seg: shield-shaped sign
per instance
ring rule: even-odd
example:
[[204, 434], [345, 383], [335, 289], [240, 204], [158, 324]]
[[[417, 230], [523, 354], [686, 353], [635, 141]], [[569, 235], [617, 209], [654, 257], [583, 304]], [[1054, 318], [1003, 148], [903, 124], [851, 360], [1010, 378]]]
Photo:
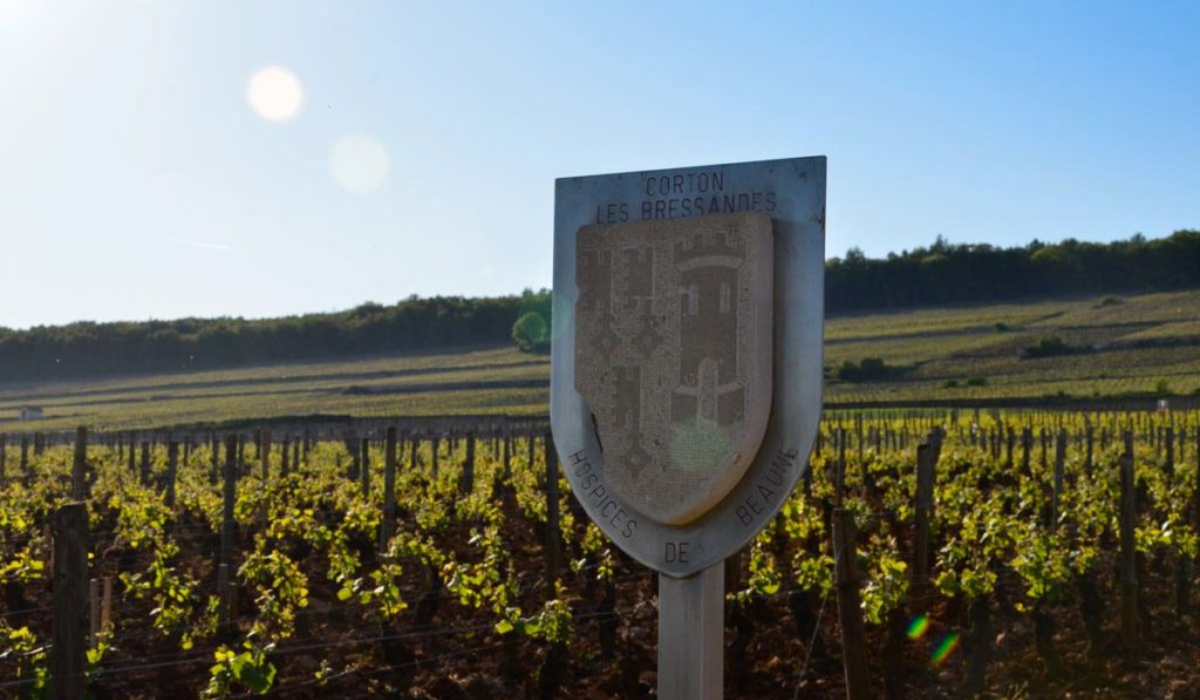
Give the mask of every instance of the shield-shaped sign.
[[779, 510], [803, 473], [819, 420], [821, 405], [825, 199], [825, 158], [817, 157], [561, 179], [556, 182], [554, 298], [552, 337], [551, 418], [557, 452], [575, 496], [604, 533], [636, 560], [670, 577], [687, 577], [715, 564], [744, 546]]
[[576, 242], [577, 300], [575, 306], [576, 387], [591, 409], [605, 459], [607, 480], [614, 493], [626, 499], [642, 516], [674, 526], [692, 521], [722, 499], [744, 474], [758, 450], [767, 425], [771, 395], [772, 236], [770, 219], [764, 213], [751, 212], [609, 225], [590, 225], [580, 228]]

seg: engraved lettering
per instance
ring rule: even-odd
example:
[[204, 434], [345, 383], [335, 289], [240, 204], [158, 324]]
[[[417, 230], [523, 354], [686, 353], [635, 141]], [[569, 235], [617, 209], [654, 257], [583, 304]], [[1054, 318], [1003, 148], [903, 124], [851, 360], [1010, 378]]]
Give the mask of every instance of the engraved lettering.
[[678, 542], [665, 542], [665, 548], [664, 558], [667, 563], [688, 563], [690, 558], [689, 553], [689, 542], [684, 541]]

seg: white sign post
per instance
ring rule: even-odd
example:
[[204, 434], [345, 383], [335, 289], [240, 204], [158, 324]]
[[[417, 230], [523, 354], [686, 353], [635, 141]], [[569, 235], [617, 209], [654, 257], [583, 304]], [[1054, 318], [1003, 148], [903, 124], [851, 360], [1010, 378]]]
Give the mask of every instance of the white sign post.
[[551, 422], [560, 461], [578, 500], [597, 525], [631, 557], [659, 572], [659, 697], [673, 700], [722, 697], [723, 560], [746, 545], [779, 510], [801, 476], [816, 433], [821, 407], [825, 202], [825, 158], [815, 157], [561, 179], [556, 182]]

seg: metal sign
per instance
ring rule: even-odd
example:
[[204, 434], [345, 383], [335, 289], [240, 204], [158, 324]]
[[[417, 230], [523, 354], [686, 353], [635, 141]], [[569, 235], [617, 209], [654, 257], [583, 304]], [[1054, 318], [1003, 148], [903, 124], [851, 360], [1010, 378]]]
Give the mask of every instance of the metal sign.
[[821, 406], [825, 190], [825, 158], [816, 157], [560, 179], [556, 183], [551, 421], [561, 464], [585, 511], [618, 546], [645, 565], [674, 578], [685, 578], [718, 563], [745, 545], [778, 511], [800, 477], [817, 428]]

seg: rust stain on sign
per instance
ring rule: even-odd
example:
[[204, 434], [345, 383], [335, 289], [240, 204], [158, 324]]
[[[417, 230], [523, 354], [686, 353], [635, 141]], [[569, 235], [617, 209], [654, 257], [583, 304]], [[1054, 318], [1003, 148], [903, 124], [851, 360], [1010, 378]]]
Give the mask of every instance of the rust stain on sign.
[[684, 524], [699, 518], [726, 495], [751, 465], [765, 432], [770, 412], [772, 385], [772, 341], [773, 243], [771, 219], [758, 212], [582, 227], [578, 232], [575, 259], [579, 295], [576, 307], [576, 387], [591, 409], [606, 462], [605, 481], [645, 516], [666, 524]]

